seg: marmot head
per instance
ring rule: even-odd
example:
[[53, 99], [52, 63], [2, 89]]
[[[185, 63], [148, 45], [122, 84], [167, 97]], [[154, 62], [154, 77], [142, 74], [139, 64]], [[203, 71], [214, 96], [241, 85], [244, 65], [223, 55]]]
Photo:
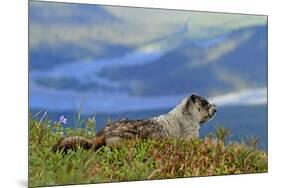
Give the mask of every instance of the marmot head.
[[216, 107], [214, 104], [210, 104], [206, 99], [200, 96], [193, 94], [191, 94], [187, 100], [186, 103], [185, 108], [183, 113], [186, 114], [186, 113], [190, 114], [198, 120], [201, 124], [208, 121], [209, 120], [216, 114]]

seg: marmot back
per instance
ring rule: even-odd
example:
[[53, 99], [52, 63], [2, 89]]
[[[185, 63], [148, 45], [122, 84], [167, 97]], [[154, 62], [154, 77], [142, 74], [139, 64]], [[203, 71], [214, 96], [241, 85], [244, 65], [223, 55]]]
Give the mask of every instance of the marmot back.
[[57, 144], [53, 147], [53, 151], [62, 150], [74, 149], [78, 147], [82, 147], [85, 149], [96, 149], [105, 145], [111, 147], [118, 146], [123, 139], [131, 139], [138, 138], [142, 139], [181, 138], [194, 138], [199, 137], [199, 130], [202, 124], [211, 119], [216, 114], [216, 107], [214, 104], [210, 104], [205, 98], [193, 94], [183, 100], [176, 107], [166, 114], [146, 119], [132, 120], [124, 119], [110, 123], [105, 126], [97, 133], [96, 137], [91, 140], [86, 139], [82, 137], [69, 137], [60, 139]]

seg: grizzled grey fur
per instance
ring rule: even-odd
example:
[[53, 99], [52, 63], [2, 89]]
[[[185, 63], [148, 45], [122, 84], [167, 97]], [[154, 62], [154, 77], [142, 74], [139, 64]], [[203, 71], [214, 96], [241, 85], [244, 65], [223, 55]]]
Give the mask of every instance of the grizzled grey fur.
[[186, 139], [199, 137], [199, 130], [202, 124], [211, 119], [216, 114], [216, 107], [214, 104], [210, 104], [205, 98], [193, 94], [184, 99], [173, 109], [167, 113], [159, 116], [146, 119], [134, 120], [124, 119], [114, 122], [108, 124], [98, 132], [96, 136], [91, 141], [82, 137], [73, 137], [61, 138], [53, 148], [53, 151], [73, 149], [78, 146], [88, 149], [96, 149], [104, 145], [111, 147], [118, 146], [123, 139], [132, 139], [137, 138], [144, 139], [148, 138], [152, 139], [171, 138], [186, 138]]

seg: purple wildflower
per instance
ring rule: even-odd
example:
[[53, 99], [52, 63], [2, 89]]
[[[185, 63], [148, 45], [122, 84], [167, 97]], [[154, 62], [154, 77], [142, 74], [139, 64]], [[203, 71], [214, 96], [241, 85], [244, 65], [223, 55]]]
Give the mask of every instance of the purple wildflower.
[[57, 123], [63, 124], [67, 124], [67, 119], [62, 115], [61, 117], [60, 115], [59, 122]]

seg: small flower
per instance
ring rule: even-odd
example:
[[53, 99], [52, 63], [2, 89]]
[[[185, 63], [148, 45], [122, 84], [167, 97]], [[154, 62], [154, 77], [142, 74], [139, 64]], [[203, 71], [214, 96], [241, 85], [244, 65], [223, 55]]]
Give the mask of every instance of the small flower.
[[62, 124], [67, 124], [67, 120], [63, 115], [59, 118], [59, 122], [57, 123]]

